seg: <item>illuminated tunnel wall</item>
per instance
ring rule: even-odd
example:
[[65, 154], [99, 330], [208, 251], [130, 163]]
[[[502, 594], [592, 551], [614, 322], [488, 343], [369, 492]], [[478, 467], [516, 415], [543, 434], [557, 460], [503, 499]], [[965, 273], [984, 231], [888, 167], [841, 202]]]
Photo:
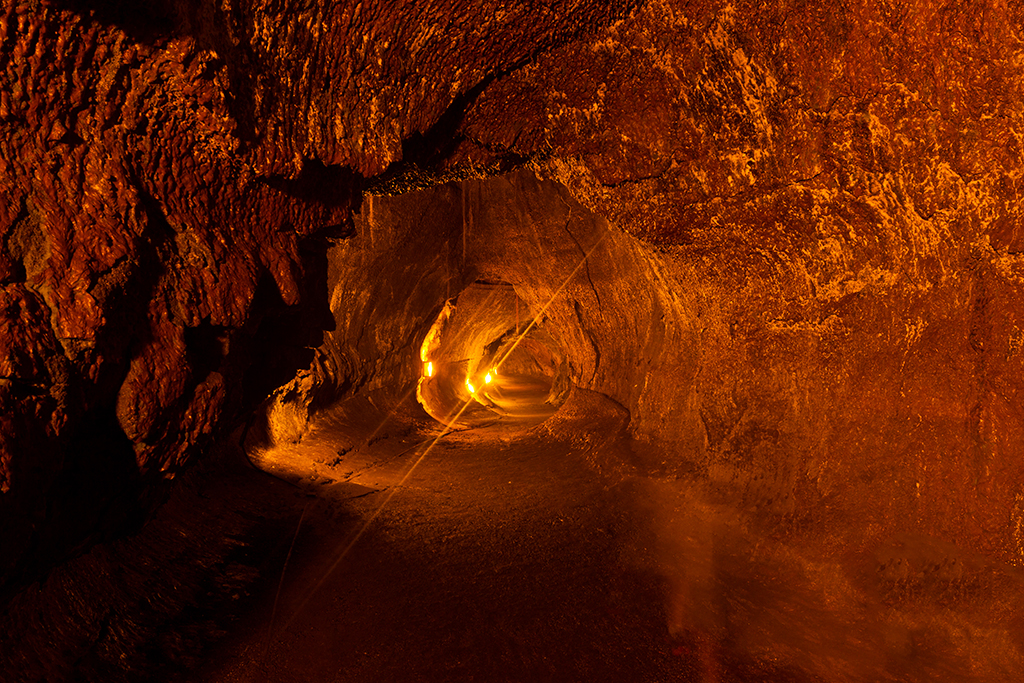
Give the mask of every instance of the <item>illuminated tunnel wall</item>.
[[562, 351], [570, 384], [605, 394], [630, 411], [632, 432], [638, 437], [679, 443], [699, 454], [705, 442], [695, 407], [693, 382], [699, 350], [686, 286], [667, 275], [658, 254], [579, 205], [565, 187], [524, 171], [500, 178], [456, 183], [396, 196], [367, 197], [356, 223], [357, 237], [337, 244], [330, 253], [331, 307], [337, 324], [319, 351], [314, 389], [302, 393], [286, 388], [277, 394], [300, 405], [325, 405], [355, 389], [382, 392], [397, 401], [417, 383], [422, 370], [421, 345], [447, 302], [480, 280], [509, 284], [531, 313], [544, 312], [543, 332], [550, 336], [550, 347]]
[[497, 417], [522, 423], [546, 420], [564, 401], [571, 387], [564, 352], [551, 337], [543, 313], [531, 311], [508, 283], [477, 281], [449, 300], [426, 336], [421, 347], [420, 358], [423, 364], [423, 376], [417, 385], [417, 398], [428, 414], [445, 425], [457, 421], [466, 424]]

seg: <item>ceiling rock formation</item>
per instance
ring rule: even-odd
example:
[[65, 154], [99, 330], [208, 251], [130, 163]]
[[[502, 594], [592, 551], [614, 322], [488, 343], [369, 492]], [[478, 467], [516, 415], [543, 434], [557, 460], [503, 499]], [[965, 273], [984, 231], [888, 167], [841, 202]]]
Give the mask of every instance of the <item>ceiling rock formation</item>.
[[[356, 388], [400, 387], [417, 376], [419, 344], [444, 301], [483, 274], [511, 283], [530, 306], [542, 306], [592, 247], [594, 257], [548, 313], [578, 385], [607, 394], [631, 412], [630, 431], [664, 473], [687, 474], [732, 492], [773, 528], [811, 533], [823, 555], [921, 530], [1006, 564], [1024, 562], [1024, 379], [1022, 181], [1022, 9], [1015, 4], [825, 3], [558, 2], [538, 9], [511, 9], [504, 3], [163, 2], [146, 12], [94, 2], [26, 2], [10, 2], [0, 18], [0, 458], [0, 598], [86, 546], [133, 529], [161, 502], [167, 481], [311, 359], [329, 329], [315, 366], [291, 388], [322, 404]], [[492, 181], [465, 180], [415, 194], [374, 199], [424, 184], [506, 171], [526, 163], [531, 170]], [[457, 246], [468, 223], [472, 260], [460, 263]], [[374, 243], [374, 225], [387, 225], [388, 244]]]
[[566, 184], [580, 201], [627, 232], [669, 254], [700, 319], [700, 356], [694, 403], [707, 439], [700, 460], [711, 478], [751, 490], [751, 496], [797, 516], [827, 502], [830, 513], [866, 526], [925, 528], [1017, 564], [1022, 557], [1021, 382], [1024, 377], [1019, 305], [1024, 273], [1021, 224], [1021, 9], [999, 5], [943, 6], [921, 3], [835, 5], [653, 2], [597, 40], [562, 46], [486, 90], [462, 123], [466, 159], [487, 149], [546, 156], [542, 171]]
[[174, 476], [217, 430], [306, 365], [329, 320], [323, 293], [327, 240], [347, 235], [361, 180], [407, 157], [431, 156], [445, 140], [434, 127], [462, 111], [473, 89], [551, 46], [590, 32], [627, 9], [603, 3], [559, 3], [541, 12], [514, 11], [475, 2], [429, 8], [263, 2], [236, 8], [209, 3], [162, 2], [149, 9], [104, 2], [9, 3], [0, 20], [4, 87], [0, 100], [1, 283], [4, 315], [0, 330], [0, 449], [1, 583], [17, 584], [90, 543], [133, 526], [162, 498], [160, 483]]

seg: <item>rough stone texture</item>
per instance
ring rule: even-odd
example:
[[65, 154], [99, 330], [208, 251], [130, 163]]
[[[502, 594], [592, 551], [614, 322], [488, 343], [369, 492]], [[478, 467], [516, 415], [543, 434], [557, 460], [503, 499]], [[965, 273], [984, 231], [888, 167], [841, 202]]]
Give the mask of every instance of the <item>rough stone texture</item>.
[[438, 151], [448, 119], [457, 117], [482, 83], [522, 63], [546, 47], [579, 36], [617, 16], [624, 8], [593, 2], [562, 2], [543, 9], [502, 10], [502, 3], [448, 3], [427, 7], [394, 3], [162, 2], [142, 9], [125, 2], [8, 2], [0, 18], [0, 299], [0, 546], [0, 585], [15, 586], [90, 543], [133, 527], [162, 497], [160, 482], [173, 477], [225, 422], [307, 365], [329, 320], [324, 291], [327, 239], [347, 235], [361, 175], [374, 175], [404, 157], [428, 159]]
[[[1024, 380], [1022, 182], [1022, 17], [1020, 3], [694, 3], [653, 0], [626, 19], [631, 3], [561, 2], [545, 8], [510, 10], [502, 3], [162, 2], [144, 13], [86, 3], [26, 2], [5, 6], [0, 27], [0, 570], [4, 593], [89, 544], [132, 528], [161, 499], [162, 486], [228, 423], [309, 362], [327, 318], [328, 238], [373, 241], [350, 221], [363, 181], [382, 190], [425, 175], [465, 174], [526, 160], [615, 227], [614, 260], [599, 280], [628, 282], [620, 299], [574, 290], [552, 311], [579, 384], [604, 392], [630, 410], [632, 435], [667, 454], [665, 471], [691, 474], [734, 493], [773, 534], [804, 533], [821, 556], [905, 532], [925, 533], [1011, 565], [1024, 563]], [[324, 352], [337, 391], [408, 378], [403, 354], [436, 315], [443, 279], [433, 270], [418, 321], [404, 319], [411, 281], [396, 271], [394, 288], [371, 271], [372, 291], [354, 287], [342, 300], [353, 305]], [[539, 206], [536, 242], [492, 243], [506, 264], [498, 274], [532, 303], [547, 299], [582, 250], [559, 233], [571, 213]], [[549, 245], [566, 251], [555, 269], [537, 257]], [[425, 259], [450, 260], [418, 235]], [[368, 321], [393, 321], [362, 336]]]
[[[374, 197], [355, 220], [359, 237], [336, 246], [331, 252], [332, 278], [331, 306], [337, 323], [322, 347], [325, 386], [317, 395], [335, 398], [340, 394], [336, 377], [348, 378], [346, 391], [358, 386], [400, 394], [419, 378], [421, 343], [445, 304], [476, 280], [509, 283], [524, 300], [524, 329], [528, 321], [525, 310], [534, 311], [557, 348], [564, 349], [574, 382], [612, 397], [632, 412], [635, 427], [648, 433], [658, 430], [661, 440], [690, 444], [700, 429], [691, 402], [671, 405], [677, 394], [662, 385], [696, 373], [696, 330], [684, 307], [692, 302], [679, 285], [670, 281], [664, 265], [651, 249], [582, 207], [564, 187], [524, 171], [494, 179], [465, 181], [392, 197]], [[497, 333], [490, 318], [459, 341], [473, 355]], [[304, 375], [277, 393], [286, 404], [296, 398]], [[636, 373], [664, 367], [663, 375], [638, 383]], [[335, 368], [356, 368], [359, 372], [339, 372]], [[392, 275], [386, 281], [378, 278], [381, 271]]]
[[[512, 283], [535, 311], [545, 307], [545, 325], [569, 358], [574, 383], [616, 400], [635, 438], [592, 462], [597, 469], [640, 487], [636, 500], [620, 499], [625, 509], [641, 508], [650, 525], [629, 553], [637, 558], [651, 552], [650, 566], [664, 577], [666, 624], [673, 635], [695, 630], [758, 662], [795, 667], [794, 680], [1015, 680], [1024, 650], [1017, 557], [997, 548], [1018, 538], [1012, 508], [1004, 508], [1002, 525], [979, 534], [951, 513], [964, 490], [962, 482], [936, 479], [906, 463], [915, 455], [896, 451], [920, 433], [904, 433], [890, 411], [906, 410], [893, 396], [878, 400], [877, 378], [899, 377], [908, 401], [934, 401], [920, 366], [861, 368], [856, 385], [833, 389], [848, 406], [817, 395], [795, 396], [771, 374], [802, 365], [805, 384], [825, 372], [821, 354], [807, 343], [757, 348], [763, 337], [744, 341], [742, 360], [728, 343], [709, 349], [702, 327], [721, 323], [702, 297], [701, 271], [676, 253], [660, 252], [580, 206], [565, 187], [521, 173], [373, 200], [373, 209], [358, 216], [359, 237], [338, 247], [334, 261], [354, 271], [332, 291], [337, 325], [323, 348], [345, 348], [343, 355], [363, 359], [378, 398], [389, 390], [396, 396], [415, 380], [420, 344], [446, 295], [444, 255], [456, 252], [450, 266], [453, 283], [475, 278]], [[709, 416], [723, 410], [721, 394], [700, 391], [712, 371], [720, 391], [757, 391], [725, 440], [714, 436]], [[886, 341], [869, 344], [854, 335], [840, 352], [862, 364], [876, 363]], [[373, 274], [354, 270], [361, 260], [402, 276], [375, 290]], [[959, 448], [957, 432], [946, 425], [928, 444], [937, 449]], [[911, 483], [945, 492], [939, 502], [903, 489]], [[596, 424], [593, 433], [578, 432], [574, 440], [606, 439], [609, 435]], [[803, 468], [824, 448], [829, 462], [812, 471]], [[435, 238], [435, 260], [424, 258], [424, 234]], [[541, 428], [556, 431], [566, 416], [563, 410]], [[480, 356], [483, 338], [461, 355]], [[846, 312], [850, 325], [863, 324]]]
[[[1, 233], [3, 245], [2, 397], [6, 428], [0, 458], [0, 513], [4, 518], [1, 575], [19, 580], [99, 537], [131, 528], [161, 495], [152, 485], [172, 477], [241, 399], [240, 382], [261, 383], [262, 368], [247, 374], [253, 351], [266, 342], [259, 326], [272, 314], [315, 305], [316, 258], [301, 258], [312, 234], [346, 221], [349, 199], [343, 186], [337, 202], [306, 202], [285, 184], [262, 181], [235, 168], [236, 141], [212, 59], [185, 39], [168, 39], [158, 48], [135, 42], [118, 29], [50, 9], [17, 5], [6, 8], [2, 29], [6, 85], [3, 96]], [[304, 346], [319, 339], [301, 328], [293, 341]], [[268, 374], [269, 388], [289, 377]]]
[[[864, 508], [839, 510], [840, 519], [866, 527], [926, 528], [1014, 563], [1024, 561], [1021, 529], [1023, 470], [1021, 392], [1024, 375], [1020, 305], [1023, 281], [1021, 196], [1021, 7], [983, 3], [949, 6], [927, 3], [762, 4], [653, 2], [600, 38], [561, 47], [485, 91], [463, 125], [463, 153], [547, 154], [543, 170], [566, 184], [579, 200], [631, 234], [662, 248], [699, 302], [701, 371], [692, 380], [708, 444], [703, 462], [710, 477], [749, 490], [751, 498], [798, 516], [829, 500], [863, 500]], [[646, 393], [654, 404], [677, 404], [687, 387]], [[499, 111], [524, 112], [501, 126]]]

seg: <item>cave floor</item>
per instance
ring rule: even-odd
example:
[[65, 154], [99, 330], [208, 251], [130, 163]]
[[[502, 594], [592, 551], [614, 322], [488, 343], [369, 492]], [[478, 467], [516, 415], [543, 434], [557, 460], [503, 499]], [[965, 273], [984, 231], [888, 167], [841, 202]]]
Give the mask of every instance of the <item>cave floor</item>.
[[219, 683], [312, 681], [681, 681], [828, 683], [852, 681], [1016, 683], [1024, 664], [1024, 571], [920, 532], [879, 531], [867, 507], [811, 509], [784, 516], [761, 510], [757, 490], [703, 486], [698, 478], [660, 468], [663, 453], [627, 438], [625, 410], [598, 394], [577, 390], [552, 418], [533, 426], [477, 417], [422, 454], [442, 429], [412, 404], [390, 415], [365, 396], [345, 402], [317, 421], [299, 442], [251, 454], [259, 469], [229, 447], [190, 471], [154, 519], [138, 533], [103, 545], [57, 568], [46, 581], [23, 591], [0, 617], [0, 681], [161, 681]]
[[[638, 538], [639, 524], [622, 500], [633, 495], [628, 479], [601, 474], [595, 464], [625, 425], [616, 411], [568, 419], [588, 422], [579, 429], [555, 429], [498, 422], [444, 435], [422, 460], [393, 497], [391, 493], [439, 430], [436, 422], [403, 414], [388, 419], [368, 401], [356, 401], [323, 420], [299, 443], [272, 450], [257, 458], [262, 468], [296, 485], [303, 510], [290, 559], [274, 568], [248, 609], [189, 679], [211, 682], [274, 681], [632, 681], [699, 680], [691, 650], [668, 638], [659, 579], [636, 558], [645, 552]], [[371, 520], [354, 545], [352, 539]], [[600, 439], [592, 430], [600, 422]]]
[[786, 526], [778, 516], [761, 514], [741, 496], [721, 497], [656, 467], [659, 457], [626, 437], [626, 411], [600, 395], [578, 391], [550, 420], [531, 425], [473, 418], [469, 427], [446, 434], [423, 456], [442, 428], [414, 408], [387, 414], [366, 397], [346, 402], [315, 423], [302, 440], [253, 455], [263, 472], [250, 476], [273, 484], [247, 490], [279, 520], [267, 545], [277, 547], [260, 566], [261, 577], [222, 637], [183, 680], [213, 683], [276, 681], [686, 681], [819, 683], [825, 681], [1017, 681], [1022, 667], [1020, 617], [1024, 582], [1017, 571], [922, 535], [889, 537], [835, 514]]

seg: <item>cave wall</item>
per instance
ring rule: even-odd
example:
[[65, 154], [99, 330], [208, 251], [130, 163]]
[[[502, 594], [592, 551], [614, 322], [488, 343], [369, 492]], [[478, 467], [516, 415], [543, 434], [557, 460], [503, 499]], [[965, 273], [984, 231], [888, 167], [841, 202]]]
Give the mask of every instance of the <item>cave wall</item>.
[[[638, 438], [679, 443], [678, 458], [790, 524], [850, 525], [867, 531], [919, 528], [1017, 564], [1024, 553], [1021, 288], [1021, 6], [1013, 3], [698, 3], [653, 0], [631, 15], [632, 3], [561, 2], [542, 10], [453, 2], [420, 9], [399, 3], [161, 2], [144, 12], [98, 1], [8, 3], [0, 20], [0, 245], [0, 569], [5, 587], [20, 585], [61, 559], [142, 520], [161, 498], [162, 486], [238, 416], [307, 363], [330, 321], [326, 254], [332, 241], [363, 239], [351, 218], [363, 186], [387, 189], [523, 164], [567, 187], [579, 203], [643, 245], [644, 259], [607, 267], [642, 273], [654, 284], [631, 293], [636, 310], [620, 311], [614, 298], [591, 304], [581, 283], [569, 296], [582, 310], [552, 309], [573, 348], [577, 378], [628, 406]], [[508, 273], [540, 302], [553, 281], [531, 273], [525, 250]], [[373, 381], [361, 362], [379, 356], [366, 339], [336, 386]], [[631, 348], [613, 337], [624, 324], [645, 342]], [[371, 374], [407, 372], [395, 353]], [[422, 309], [437, 307], [440, 285], [434, 276]], [[563, 240], [569, 264], [581, 249]], [[416, 346], [405, 333], [398, 349]]]
[[[599, 392], [620, 403], [632, 415], [631, 432], [639, 439], [702, 452], [705, 445], [704, 428], [695, 409], [695, 383], [700, 355], [694, 296], [656, 251], [580, 205], [564, 185], [538, 179], [530, 169], [494, 178], [462, 181], [394, 196], [369, 197], [355, 218], [356, 236], [331, 248], [330, 302], [336, 325], [326, 335], [313, 366], [277, 391], [264, 410], [269, 430], [262, 442], [300, 439], [312, 414], [355, 390], [378, 392], [386, 402], [405, 399], [421, 373], [420, 347], [443, 306], [476, 280], [509, 283], [524, 302], [523, 328], [535, 317], [566, 356], [572, 383]], [[460, 343], [469, 346], [491, 340], [483, 324]], [[689, 463], [703, 458], [677, 452], [677, 459]]]
[[[575, 385], [612, 397], [629, 412], [629, 430], [638, 443], [632, 465], [647, 475], [697, 476], [776, 534], [796, 534], [827, 552], [876, 547], [906, 533], [925, 533], [1011, 563], [1018, 562], [1020, 467], [1016, 452], [996, 450], [1014, 435], [1020, 411], [1009, 405], [998, 431], [979, 433], [970, 424], [970, 387], [979, 382], [977, 365], [951, 359], [977, 351], [976, 313], [960, 278], [915, 295], [917, 318], [908, 313], [902, 288], [856, 294], [820, 325], [766, 319], [762, 307], [771, 298], [749, 284], [724, 296], [720, 260], [692, 258], [684, 249], [658, 249], [635, 238], [577, 203], [569, 188], [523, 171], [499, 178], [467, 181], [394, 197], [374, 197], [373, 209], [358, 216], [359, 236], [337, 250], [347, 268], [375, 253], [374, 269], [339, 280], [332, 296], [337, 324], [326, 345], [348, 339], [348, 358], [366, 358], [366, 367], [379, 369], [370, 384], [398, 396], [415, 379], [420, 343], [445, 299], [477, 277], [510, 282], [534, 311], [545, 310], [545, 326], [566, 351]], [[968, 321], [950, 316], [945, 307], [958, 300]], [[1009, 385], [1018, 377], [996, 373], [994, 380]], [[380, 271], [398, 275], [385, 286]]]
[[6, 3], [0, 16], [0, 247], [0, 520], [0, 581], [3, 596], [89, 544], [135, 529], [165, 496], [165, 484], [235, 420], [308, 363], [330, 321], [325, 286], [329, 240], [346, 237], [364, 176], [378, 175], [393, 164], [443, 155], [452, 124], [483, 85], [556, 43], [587, 34], [626, 12], [627, 4], [564, 2], [543, 10], [499, 8], [500, 3], [448, 3], [422, 10], [401, 4], [165, 1], [143, 7], [99, 0]]
[[[697, 299], [701, 348], [696, 407], [707, 434], [706, 465], [710, 479], [746, 492], [750, 502], [801, 525], [848, 526], [871, 536], [881, 529], [924, 529], [1017, 564], [1024, 554], [1021, 392], [1024, 373], [1020, 322], [1024, 262], [1021, 258], [1021, 7], [1019, 3], [698, 3], [651, 2], [600, 38], [562, 46], [485, 91], [464, 122], [462, 151], [469, 159], [499, 150], [526, 156], [540, 150], [539, 171], [562, 182], [584, 205], [672, 257], [673, 271]], [[500, 111], [522, 112], [515, 120], [500, 119]]]
[[2, 424], [0, 442], [1, 575], [5, 586], [30, 579], [50, 565], [98, 540], [133, 529], [162, 497], [162, 488], [243, 401], [242, 383], [273, 388], [309, 359], [284, 359], [295, 349], [320, 342], [315, 326], [297, 326], [282, 350], [283, 367], [249, 369], [254, 354], [266, 353], [265, 321], [317, 305], [315, 283], [323, 278], [312, 235], [345, 224], [351, 187], [333, 184], [328, 202], [297, 199], [311, 178], [263, 182], [236, 166], [239, 147], [227, 109], [224, 77], [216, 72], [215, 58], [186, 38], [168, 38], [153, 45], [140, 42], [116, 27], [47, 6], [8, 4], [3, 16], [2, 176], [0, 277], [5, 314], [0, 328]]
[[[599, 303], [582, 290], [566, 292], [586, 316], [624, 316], [620, 305], [663, 308], [667, 321], [648, 327], [624, 319], [588, 330], [556, 311], [578, 368], [577, 381], [607, 393], [630, 409], [634, 436], [678, 445], [677, 467], [694, 465], [716, 484], [738, 492], [750, 506], [789, 528], [851, 528], [833, 537], [835, 548], [902, 531], [928, 531], [1015, 564], [1024, 555], [1021, 382], [1024, 377], [1019, 304], [1024, 275], [1021, 248], [1021, 9], [1016, 5], [939, 6], [922, 3], [820, 5], [652, 2], [599, 37], [562, 45], [485, 89], [457, 128], [458, 145], [440, 168], [485, 167], [504, 157], [526, 158], [538, 175], [557, 180], [584, 206], [645, 245], [645, 256], [622, 271], [641, 269], [650, 293]], [[519, 283], [539, 301], [560, 277], [553, 270], [531, 280], [528, 273], [546, 258], [533, 250], [557, 230], [551, 224], [507, 241], [500, 229], [476, 248], [521, 251], [503, 277]], [[622, 344], [641, 329], [675, 336], [663, 345]], [[480, 209], [493, 214], [508, 206], [530, 213], [519, 198], [493, 198]], [[549, 207], [529, 216], [538, 225], [570, 211]], [[608, 353], [605, 376], [587, 346]]]

